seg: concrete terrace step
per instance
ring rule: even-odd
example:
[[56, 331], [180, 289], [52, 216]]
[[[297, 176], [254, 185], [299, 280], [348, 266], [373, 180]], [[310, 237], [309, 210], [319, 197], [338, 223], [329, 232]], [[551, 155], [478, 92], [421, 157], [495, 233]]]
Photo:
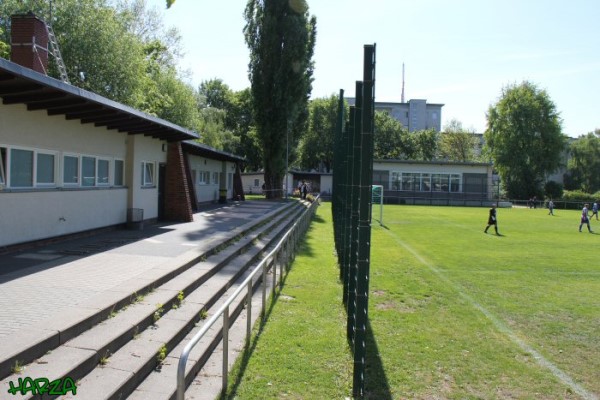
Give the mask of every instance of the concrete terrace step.
[[[82, 378], [78, 383], [78, 394], [86, 398], [123, 398], [133, 391], [148, 375], [155, 376], [153, 372], [157, 365], [157, 354], [161, 351], [168, 352], [177, 346], [199, 322], [201, 312], [209, 310], [221, 301], [222, 296], [242, 281], [249, 265], [255, 264], [257, 259], [267, 246], [291, 224], [303, 207], [298, 204], [270, 213], [250, 227], [240, 227], [237, 234], [211, 240], [212, 247], [199, 252], [198, 248], [173, 261], [159, 266], [138, 280], [138, 289], [124, 285], [119, 301], [113, 302], [108, 314], [110, 318], [82, 333], [82, 326], [71, 328], [73, 338], [27, 366], [25, 376], [46, 377], [51, 380], [68, 376], [76, 380]], [[221, 334], [218, 327], [213, 327], [212, 344], [204, 349], [205, 353], [189, 364], [189, 383], [217, 343]], [[175, 377], [170, 384], [160, 383], [172, 389], [157, 391], [153, 398], [166, 391], [175, 392]], [[10, 375], [0, 383], [0, 387], [8, 386], [8, 382], [17, 380], [19, 375]], [[119, 312], [114, 312], [120, 303], [130, 304]], [[146, 388], [150, 383], [140, 387], [138, 395], [148, 392]], [[139, 294], [151, 287], [157, 288], [144, 296]], [[181, 292], [185, 299], [180, 305], [178, 298]], [[171, 360], [179, 355], [175, 352], [166, 359]], [[237, 302], [239, 312], [243, 304], [243, 299]], [[222, 248], [225, 241], [231, 243], [228, 247]], [[162, 365], [167, 370], [170, 363], [166, 362]], [[102, 307], [101, 313], [107, 312], [108, 307]], [[96, 316], [85, 320], [90, 321], [101, 317]], [[161, 317], [155, 324], [154, 315]], [[160, 373], [162, 380], [169, 375]]]
[[226, 231], [214, 232], [208, 240], [202, 241], [200, 245], [152, 268], [143, 274], [124, 281], [109, 290], [100, 293], [68, 309], [68, 313], [63, 314], [38, 323], [36, 327], [4, 337], [0, 341], [0, 378], [5, 378], [10, 375], [17, 362], [21, 365], [29, 363], [109, 317], [117, 310], [135, 301], [137, 296], [161, 285], [194, 265], [199, 261], [208, 257], [227, 245], [233, 243], [253, 230], [281, 215], [297, 205], [291, 203], [283, 206], [243, 225], [234, 227]]
[[[168, 311], [156, 324], [137, 335], [136, 339], [129, 342], [109, 357], [105, 365], [100, 365], [80, 380], [78, 387], [79, 393], [86, 393], [86, 399], [117, 399], [126, 397], [155, 370], [159, 364], [157, 356], [162, 350], [166, 356], [197, 324], [202, 325], [198, 314], [203, 310], [213, 311], [229, 292], [230, 293], [243, 281], [248, 273], [248, 267], [255, 263], [262, 250], [276, 239], [295, 218], [292, 214], [261, 239], [250, 249], [232, 260], [200, 288], [189, 294], [180, 307]], [[220, 338], [220, 331], [218, 327], [213, 327], [209, 340], [211, 344], [205, 351], [210, 352]], [[175, 377], [169, 385], [163, 381], [165, 388], [172, 386], [175, 391]], [[160, 374], [164, 379], [171, 380], [169, 374]], [[158, 396], [161, 391], [152, 386], [156, 393], [152, 396]], [[244, 299], [242, 299], [237, 311], [240, 311]], [[204, 359], [208, 355], [199, 355], [198, 359]]]

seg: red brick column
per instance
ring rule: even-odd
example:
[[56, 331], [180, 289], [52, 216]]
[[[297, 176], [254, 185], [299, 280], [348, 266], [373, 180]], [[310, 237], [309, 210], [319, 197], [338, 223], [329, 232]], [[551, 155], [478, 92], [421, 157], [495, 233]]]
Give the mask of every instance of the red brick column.
[[184, 156], [180, 142], [168, 143], [165, 190], [165, 219], [184, 222], [191, 222], [193, 219], [193, 214], [191, 204], [190, 188], [189, 188], [185, 173], [185, 163]]
[[33, 13], [26, 14], [14, 15], [11, 18], [11, 61], [40, 73], [47, 74], [48, 64], [48, 33], [45, 22], [38, 18]]

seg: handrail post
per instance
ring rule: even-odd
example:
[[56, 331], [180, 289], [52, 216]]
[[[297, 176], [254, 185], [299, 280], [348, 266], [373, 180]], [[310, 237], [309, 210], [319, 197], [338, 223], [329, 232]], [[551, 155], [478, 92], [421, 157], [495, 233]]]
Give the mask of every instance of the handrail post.
[[280, 254], [281, 250], [277, 250], [276, 255], [275, 253], [272, 268], [272, 287], [271, 292], [274, 296], [276, 289], [277, 269], [277, 265], [280, 261]]
[[222, 386], [222, 391], [223, 395], [226, 394], [228, 382], [228, 365], [229, 325], [229, 306], [226, 306], [223, 315], [223, 347], [222, 345], [223, 353], [223, 360], [222, 371], [223, 375]]
[[263, 265], [262, 278], [262, 316], [263, 322], [266, 317], [266, 278], [267, 280], [266, 274], [268, 266], [266, 263]]
[[252, 312], [252, 280], [249, 280], [248, 285], [247, 300], [247, 324], [246, 343], [247, 347], [250, 343], [250, 339], [252, 326], [251, 320]]

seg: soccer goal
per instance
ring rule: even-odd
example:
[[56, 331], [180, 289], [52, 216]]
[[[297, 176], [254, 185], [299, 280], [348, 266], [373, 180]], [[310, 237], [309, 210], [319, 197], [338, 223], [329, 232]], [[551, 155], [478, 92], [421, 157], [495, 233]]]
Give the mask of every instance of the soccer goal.
[[[372, 185], [372, 207], [375, 207], [379, 204], [379, 223], [382, 227], [383, 225], [383, 186], [381, 185]], [[373, 217], [373, 208], [372, 209], [372, 219]]]

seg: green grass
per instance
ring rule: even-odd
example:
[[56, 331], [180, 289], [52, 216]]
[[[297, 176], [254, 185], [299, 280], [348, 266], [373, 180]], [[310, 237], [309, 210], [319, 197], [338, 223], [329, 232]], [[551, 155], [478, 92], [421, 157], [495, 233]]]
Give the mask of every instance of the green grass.
[[[550, 217], [544, 209], [498, 209], [499, 236], [483, 233], [487, 219], [487, 208], [384, 206], [384, 227], [373, 223], [372, 238], [366, 399], [594, 399], [600, 396], [600, 267], [596, 248], [600, 243], [599, 235], [578, 232], [579, 211], [558, 210]], [[330, 203], [323, 203], [286, 281], [282, 294], [267, 315], [269, 320], [251, 344], [251, 356], [238, 363], [232, 381], [233, 398], [340, 399], [351, 396], [352, 360], [345, 337], [345, 313], [341, 303], [342, 289], [333, 252]], [[594, 220], [591, 227], [600, 231], [600, 223]]]

